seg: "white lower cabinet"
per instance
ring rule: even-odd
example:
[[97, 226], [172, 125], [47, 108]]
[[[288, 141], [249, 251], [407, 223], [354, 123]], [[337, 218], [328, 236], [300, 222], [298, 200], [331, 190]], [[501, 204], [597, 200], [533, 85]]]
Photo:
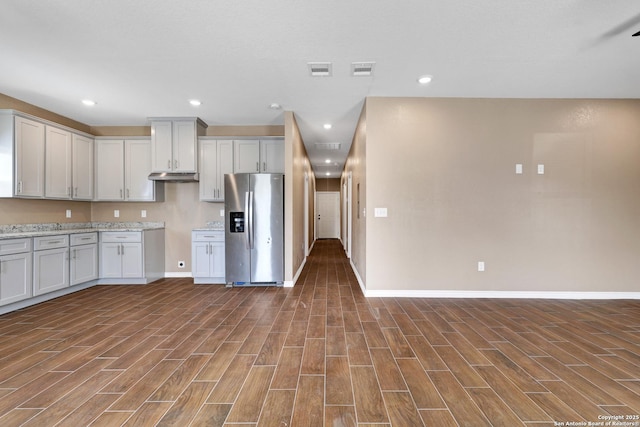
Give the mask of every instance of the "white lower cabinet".
[[33, 293], [32, 282], [32, 239], [28, 238], [22, 239], [10, 239], [0, 241], [0, 305], [8, 304], [31, 298]]
[[216, 231], [192, 231], [192, 275], [196, 284], [220, 283], [221, 284], [225, 283], [225, 254], [224, 231], [214, 230]]
[[103, 232], [102, 237], [100, 263], [100, 278], [143, 278], [143, 272], [141, 232]]
[[70, 242], [70, 284], [71, 286], [87, 282], [98, 278], [98, 257], [97, 232], [83, 233], [71, 235]]
[[99, 283], [106, 284], [144, 284], [164, 277], [164, 230], [148, 230], [146, 231], [106, 231], [100, 233], [99, 264]]
[[57, 236], [38, 237], [34, 238], [33, 267], [33, 296], [37, 296], [43, 294], [64, 288], [69, 286], [69, 235], [55, 235]]

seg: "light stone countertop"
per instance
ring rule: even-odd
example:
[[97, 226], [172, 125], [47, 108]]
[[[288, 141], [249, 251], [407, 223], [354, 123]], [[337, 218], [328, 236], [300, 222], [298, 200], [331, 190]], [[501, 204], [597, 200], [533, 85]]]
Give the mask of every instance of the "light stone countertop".
[[141, 231], [157, 229], [164, 229], [164, 222], [88, 222], [83, 223], [55, 223], [33, 224], [0, 225], [0, 240], [9, 239], [26, 238], [43, 236], [67, 234], [74, 234], [91, 232], [112, 231]]

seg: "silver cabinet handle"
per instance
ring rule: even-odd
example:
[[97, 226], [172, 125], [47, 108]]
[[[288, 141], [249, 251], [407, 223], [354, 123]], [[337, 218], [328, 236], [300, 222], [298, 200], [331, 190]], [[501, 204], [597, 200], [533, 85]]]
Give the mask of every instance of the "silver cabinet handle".
[[178, 160], [174, 160], [174, 169], [176, 169], [177, 171], [179, 164]]
[[117, 245], [117, 255], [121, 255], [120, 250], [120, 245]]
[[123, 198], [123, 191], [124, 190], [120, 189], [120, 198]]
[[266, 162], [263, 162], [263, 172], [266, 172], [267, 168], [266, 166]]
[[167, 168], [170, 169], [171, 169], [171, 161], [169, 158], [168, 163], [168, 164]]
[[130, 197], [130, 191], [127, 187], [126, 194], [127, 199], [131, 198]]
[[259, 162], [256, 162], [256, 171], [259, 172]]
[[124, 255], [124, 245], [121, 244], [120, 247], [121, 245], [121, 255]]

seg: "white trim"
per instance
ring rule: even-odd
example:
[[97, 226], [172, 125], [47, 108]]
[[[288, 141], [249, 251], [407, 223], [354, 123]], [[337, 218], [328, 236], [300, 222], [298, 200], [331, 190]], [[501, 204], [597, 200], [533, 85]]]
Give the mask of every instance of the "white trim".
[[294, 280], [288, 281], [284, 281], [283, 287], [294, 287], [294, 285], [301, 274], [306, 263], [306, 257], [305, 257], [302, 262], [293, 279]]
[[165, 272], [164, 275], [165, 278], [189, 278], [193, 277], [191, 272]]
[[354, 264], [352, 259], [349, 259], [352, 270], [356, 278], [361, 289], [366, 298], [368, 296], [367, 293], [365, 285], [356, 268]]
[[[609, 299], [630, 299], [635, 300], [640, 299], [640, 292], [590, 292], [526, 291], [475, 291], [453, 290], [364, 290], [362, 283], [363, 292], [366, 297], [396, 297], [419, 298], [501, 298], [524, 299], [588, 299], [595, 300], [599, 299], [604, 300]], [[355, 269], [353, 270], [360, 283], [361, 281]]]

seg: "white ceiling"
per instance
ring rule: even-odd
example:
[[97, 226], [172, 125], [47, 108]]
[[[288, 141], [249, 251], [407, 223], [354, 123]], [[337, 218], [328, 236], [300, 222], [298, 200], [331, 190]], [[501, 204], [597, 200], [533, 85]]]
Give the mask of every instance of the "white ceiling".
[[[283, 110], [294, 111], [316, 173], [325, 173], [324, 159], [331, 158], [334, 178], [341, 170], [366, 96], [441, 97], [507, 97], [640, 98], [640, 37], [630, 37], [640, 29], [640, 2], [630, 0], [274, 0], [3, 0], [0, 6], [0, 92], [90, 125], [146, 125], [148, 116], [199, 116], [210, 125], [250, 125], [283, 124]], [[350, 77], [351, 62], [375, 61], [373, 77]], [[309, 77], [307, 62], [332, 62], [332, 77]], [[342, 148], [339, 152], [317, 151], [315, 143], [339, 142]], [[424, 74], [434, 75], [432, 83], [421, 87], [415, 79]], [[89, 109], [79, 102], [87, 97], [98, 103]], [[187, 102], [194, 97], [203, 102], [196, 109]], [[271, 103], [281, 104], [282, 110], [269, 109]], [[324, 122], [334, 125], [330, 130], [323, 129]]]

